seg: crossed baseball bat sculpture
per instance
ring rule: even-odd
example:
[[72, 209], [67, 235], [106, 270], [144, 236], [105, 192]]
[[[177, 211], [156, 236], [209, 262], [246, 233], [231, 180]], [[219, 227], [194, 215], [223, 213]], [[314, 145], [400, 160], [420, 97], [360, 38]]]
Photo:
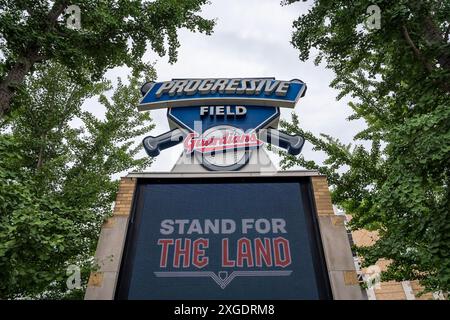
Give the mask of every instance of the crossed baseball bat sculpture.
[[[292, 155], [298, 155], [301, 151], [305, 141], [303, 137], [294, 135], [290, 135], [275, 129], [270, 128], [260, 130], [259, 139], [265, 142], [287, 150], [288, 153]], [[172, 147], [182, 142], [187, 135], [187, 131], [177, 128], [157, 136], [147, 136], [143, 141], [144, 148], [147, 154], [152, 157], [158, 156], [162, 150]]]

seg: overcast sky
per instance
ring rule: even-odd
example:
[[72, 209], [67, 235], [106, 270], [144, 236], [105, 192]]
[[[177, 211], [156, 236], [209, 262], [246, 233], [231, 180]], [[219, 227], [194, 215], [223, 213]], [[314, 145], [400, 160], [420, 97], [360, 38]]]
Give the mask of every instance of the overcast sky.
[[[334, 76], [333, 72], [321, 66], [315, 66], [312, 61], [302, 62], [298, 59], [298, 52], [290, 43], [292, 32], [292, 22], [302, 14], [308, 11], [311, 1], [299, 2], [289, 6], [280, 6], [280, 0], [212, 0], [211, 4], [204, 7], [202, 15], [208, 18], [217, 18], [217, 24], [211, 36], [180, 30], [180, 46], [177, 63], [170, 65], [167, 57], [160, 58], [152, 52], [147, 52], [144, 58], [148, 61], [156, 61], [156, 68], [158, 75], [158, 81], [165, 81], [173, 78], [258, 77], [275, 77], [280, 80], [301, 79], [307, 84], [308, 89], [305, 97], [300, 100], [295, 109], [303, 128], [316, 134], [326, 133], [338, 138], [345, 143], [350, 143], [354, 134], [365, 127], [362, 121], [345, 121], [351, 113], [346, 100], [336, 101], [337, 91], [328, 87]], [[170, 171], [182, 151], [181, 145], [163, 151], [158, 157], [149, 170], [154, 171]], [[150, 113], [156, 124], [156, 128], [150, 135], [156, 135], [169, 131], [166, 110], [155, 110]], [[325, 156], [311, 150], [311, 145], [306, 141], [303, 152], [306, 158], [321, 161]], [[125, 77], [123, 69], [117, 69], [108, 73], [108, 78]], [[282, 118], [290, 119], [291, 109], [282, 109]], [[277, 166], [279, 161], [275, 155], [270, 156]]]

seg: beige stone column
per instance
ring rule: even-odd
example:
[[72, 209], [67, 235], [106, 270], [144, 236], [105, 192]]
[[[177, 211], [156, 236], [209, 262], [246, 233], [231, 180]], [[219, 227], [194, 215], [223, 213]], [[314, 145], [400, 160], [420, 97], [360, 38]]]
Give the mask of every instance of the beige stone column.
[[353, 258], [350, 245], [344, 223], [346, 217], [335, 215], [332, 205], [330, 192], [328, 188], [328, 184], [325, 176], [311, 176], [314, 195], [314, 199], [318, 216], [320, 230], [324, 253], [333, 296], [334, 300], [356, 300], [367, 299], [365, 292], [360, 286], [357, 277], [356, 269]]
[[128, 220], [131, 212], [134, 193], [136, 186], [136, 178], [125, 177], [121, 179], [118, 193], [116, 199], [113, 216], [106, 220], [102, 227], [96, 251], [95, 260], [100, 270], [91, 273], [87, 289], [85, 295], [85, 300], [110, 300], [114, 299], [114, 294], [120, 267], [121, 260], [128, 226]]

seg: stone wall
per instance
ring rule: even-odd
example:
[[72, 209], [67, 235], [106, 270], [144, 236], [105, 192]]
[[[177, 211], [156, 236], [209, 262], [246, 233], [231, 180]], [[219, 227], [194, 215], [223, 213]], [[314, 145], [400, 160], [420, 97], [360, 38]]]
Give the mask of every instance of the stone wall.
[[112, 217], [106, 220], [102, 227], [96, 251], [95, 259], [99, 269], [95, 272], [91, 273], [85, 296], [86, 300], [96, 299], [105, 300], [110, 300], [114, 298], [115, 286], [117, 281], [128, 224], [128, 220], [131, 212], [134, 193], [136, 185], [136, 178], [131, 178], [125, 177], [121, 179]]

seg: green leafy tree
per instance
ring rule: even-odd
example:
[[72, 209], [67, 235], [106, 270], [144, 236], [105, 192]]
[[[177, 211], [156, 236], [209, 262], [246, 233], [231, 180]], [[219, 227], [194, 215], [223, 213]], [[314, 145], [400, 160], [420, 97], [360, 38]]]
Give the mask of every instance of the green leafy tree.
[[[210, 34], [215, 21], [205, 19], [197, 14], [208, 0], [158, 0], [154, 1], [122, 0], [0, 0], [0, 57], [4, 58], [0, 62], [0, 118], [9, 112], [13, 95], [23, 83], [25, 77], [36, 64], [48, 61], [55, 61], [67, 67], [72, 78], [80, 83], [84, 81], [99, 80], [107, 69], [117, 66], [126, 65], [133, 67], [141, 64], [141, 59], [148, 47], [161, 56], [167, 51], [171, 62], [176, 61], [179, 44], [177, 30], [181, 28]], [[67, 21], [74, 18], [68, 8], [75, 5], [80, 9], [80, 29], [73, 28]]]
[[[355, 113], [348, 120], [363, 119], [368, 127], [354, 137], [355, 145], [345, 145], [328, 135], [316, 136], [301, 129], [298, 118], [294, 114], [292, 122], [282, 122], [283, 128], [292, 133], [303, 134], [316, 150], [325, 152], [326, 160], [320, 165], [301, 156], [295, 157], [283, 153], [282, 168], [299, 165], [309, 169], [316, 169], [327, 175], [332, 191], [332, 200], [353, 216], [351, 227], [355, 229], [363, 228], [377, 231], [380, 239], [372, 246], [358, 249], [367, 266], [382, 258], [390, 260], [391, 264], [382, 277], [387, 280], [418, 279], [427, 291], [450, 292], [450, 40], [450, 2], [446, 1], [384, 0], [334, 1], [318, 0], [307, 13], [294, 22], [293, 44], [299, 51], [302, 62], [309, 58], [313, 49], [317, 51], [316, 64], [323, 62], [337, 75], [330, 85], [340, 91], [339, 98], [350, 96], [353, 101], [349, 104]], [[377, 5], [380, 10], [380, 29], [370, 28], [371, 19], [377, 18], [368, 6]]]
[[[154, 127], [148, 113], [139, 113], [136, 108], [140, 97], [140, 86], [144, 80], [140, 74], [145, 73], [148, 81], [156, 78], [152, 67], [145, 68], [131, 76], [125, 84], [120, 80], [110, 99], [103, 92], [111, 88], [111, 84], [104, 81], [82, 85], [74, 83], [67, 68], [59, 64], [43, 64], [33, 75], [27, 77], [24, 88], [15, 100], [16, 108], [3, 122], [0, 137], [0, 298], [48, 298], [81, 297], [90, 270], [101, 223], [111, 214], [112, 206], [118, 187], [118, 181], [111, 177], [129, 169], [141, 170], [151, 164], [151, 158], [136, 158], [141, 146], [135, 142], [137, 137], [149, 132]], [[83, 285], [82, 290], [67, 290], [67, 267], [72, 264], [81, 268]], [[103, 121], [94, 116], [91, 109], [81, 108], [84, 101], [98, 95], [105, 112]]]

